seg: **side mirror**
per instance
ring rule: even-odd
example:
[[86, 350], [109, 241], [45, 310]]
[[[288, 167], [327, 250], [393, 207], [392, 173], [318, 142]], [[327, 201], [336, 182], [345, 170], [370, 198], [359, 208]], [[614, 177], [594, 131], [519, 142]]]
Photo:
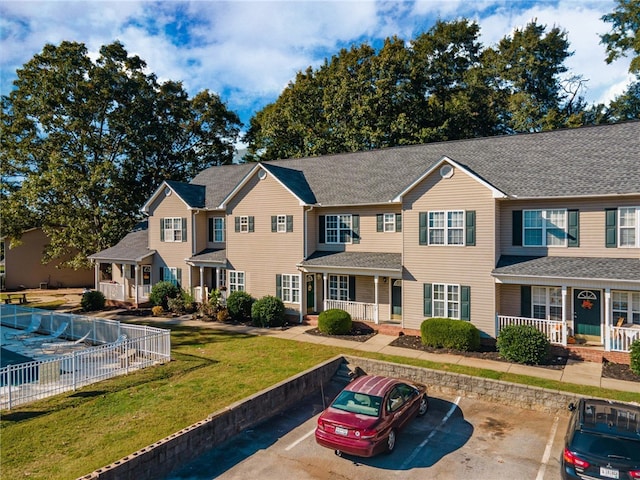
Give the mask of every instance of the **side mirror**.
[[573, 402], [568, 405], [568, 410], [572, 412], [576, 410], [576, 406]]

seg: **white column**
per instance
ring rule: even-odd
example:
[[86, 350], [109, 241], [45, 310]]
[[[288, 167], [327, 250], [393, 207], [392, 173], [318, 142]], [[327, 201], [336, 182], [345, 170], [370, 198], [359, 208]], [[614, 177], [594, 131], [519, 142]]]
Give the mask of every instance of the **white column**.
[[140, 268], [138, 264], [137, 263], [134, 267], [134, 296], [136, 307], [139, 305], [138, 291], [139, 279], [139, 272]]
[[325, 273], [323, 273], [323, 310], [326, 310], [326, 302], [328, 290], [328, 275]]
[[606, 288], [605, 291], [604, 325], [604, 351], [611, 351], [610, 319], [612, 319], [611, 292], [611, 288]]
[[200, 281], [200, 285], [201, 297], [200, 301], [203, 303], [206, 302], [204, 287], [204, 268], [202, 265], [199, 269]]
[[375, 307], [374, 318], [374, 322], [375, 324], [379, 324], [378, 301], [378, 297], [379, 279], [378, 275], [374, 275], [374, 299]]
[[562, 284], [562, 296], [561, 300], [562, 304], [562, 326], [561, 339], [562, 345], [567, 346], [567, 314], [568, 316], [567, 307], [567, 286]]

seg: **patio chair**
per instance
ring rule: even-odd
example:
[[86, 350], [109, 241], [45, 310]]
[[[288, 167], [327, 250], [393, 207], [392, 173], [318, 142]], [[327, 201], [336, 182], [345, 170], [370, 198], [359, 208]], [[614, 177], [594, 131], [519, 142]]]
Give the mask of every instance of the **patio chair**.
[[19, 331], [15, 332], [6, 332], [4, 335], [5, 339], [10, 340], [12, 339], [17, 340], [23, 340], [33, 335], [37, 332], [40, 327], [42, 318], [41, 315], [33, 314], [31, 320], [30, 325], [24, 330]]
[[88, 338], [91, 332], [92, 331], [88, 331], [85, 335], [78, 339], [73, 341], [53, 342], [43, 342], [40, 347], [43, 352], [49, 354], [66, 353], [74, 350], [77, 348], [83, 348], [89, 344]]
[[28, 345], [35, 344], [52, 342], [60, 338], [60, 337], [68, 327], [68, 322], [62, 322], [54, 332], [50, 335], [39, 336], [35, 336], [32, 338], [27, 338], [23, 340], [23, 344]]

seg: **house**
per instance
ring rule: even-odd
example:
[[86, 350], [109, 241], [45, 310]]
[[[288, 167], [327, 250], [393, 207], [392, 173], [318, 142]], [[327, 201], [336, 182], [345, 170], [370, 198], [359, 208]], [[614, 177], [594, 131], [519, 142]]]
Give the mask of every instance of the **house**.
[[1, 240], [4, 244], [4, 257], [2, 263], [4, 267], [4, 288], [8, 290], [14, 290], [26, 288], [59, 288], [88, 287], [94, 284], [93, 272], [90, 268], [75, 270], [71, 268], [63, 268], [59, 266], [60, 262], [71, 257], [68, 256], [59, 261], [43, 264], [41, 260], [44, 249], [49, 243], [49, 239], [41, 228], [33, 228], [23, 232], [19, 243], [11, 245], [9, 239], [5, 237]]
[[569, 335], [597, 341], [607, 350], [627, 351], [632, 339], [640, 337], [640, 121], [546, 132], [436, 143], [309, 158], [214, 167], [204, 170], [189, 183], [166, 181], [142, 207], [148, 218], [147, 229], [133, 232], [114, 248], [93, 255], [97, 272], [110, 268], [110, 285], [96, 277], [96, 287], [110, 294], [109, 286], [118, 285], [118, 299], [134, 303], [144, 300], [149, 286], [163, 279], [174, 282], [203, 300], [211, 290], [225, 285], [228, 291], [245, 290], [256, 298], [276, 294], [297, 320], [333, 307], [349, 311], [354, 319], [416, 331], [426, 317], [447, 317], [473, 322], [486, 337], [495, 337], [503, 324], [529, 323], [544, 331], [554, 343], [566, 344]]

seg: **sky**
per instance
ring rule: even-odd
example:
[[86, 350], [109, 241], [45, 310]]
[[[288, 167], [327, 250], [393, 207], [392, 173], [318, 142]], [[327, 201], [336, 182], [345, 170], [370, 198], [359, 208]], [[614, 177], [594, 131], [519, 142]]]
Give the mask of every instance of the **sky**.
[[206, 89], [218, 94], [229, 110], [236, 112], [246, 127], [256, 112], [275, 100], [296, 74], [310, 66], [316, 68], [341, 49], [366, 42], [376, 47], [385, 38], [395, 35], [408, 41], [431, 28], [437, 20], [471, 19], [479, 22], [482, 45], [493, 46], [506, 35], [534, 20], [550, 29], [557, 26], [566, 31], [574, 55], [565, 61], [569, 75], [580, 75], [588, 81], [583, 94], [588, 103], [607, 103], [625, 90], [632, 77], [627, 73], [630, 59], [624, 58], [608, 66], [605, 62], [605, 47], [601, 44], [599, 35], [609, 31], [611, 25], [602, 21], [601, 16], [614, 11], [614, 0], [366, 0], [280, 1], [268, 0], [122, 1], [1, 1], [0, 6], [0, 95], [10, 93], [18, 69], [48, 44], [58, 45], [64, 40], [84, 43], [92, 57], [96, 57], [101, 46], [120, 41], [130, 55], [134, 54], [145, 60], [149, 73], [154, 73], [160, 81], [180, 81], [191, 96]]

